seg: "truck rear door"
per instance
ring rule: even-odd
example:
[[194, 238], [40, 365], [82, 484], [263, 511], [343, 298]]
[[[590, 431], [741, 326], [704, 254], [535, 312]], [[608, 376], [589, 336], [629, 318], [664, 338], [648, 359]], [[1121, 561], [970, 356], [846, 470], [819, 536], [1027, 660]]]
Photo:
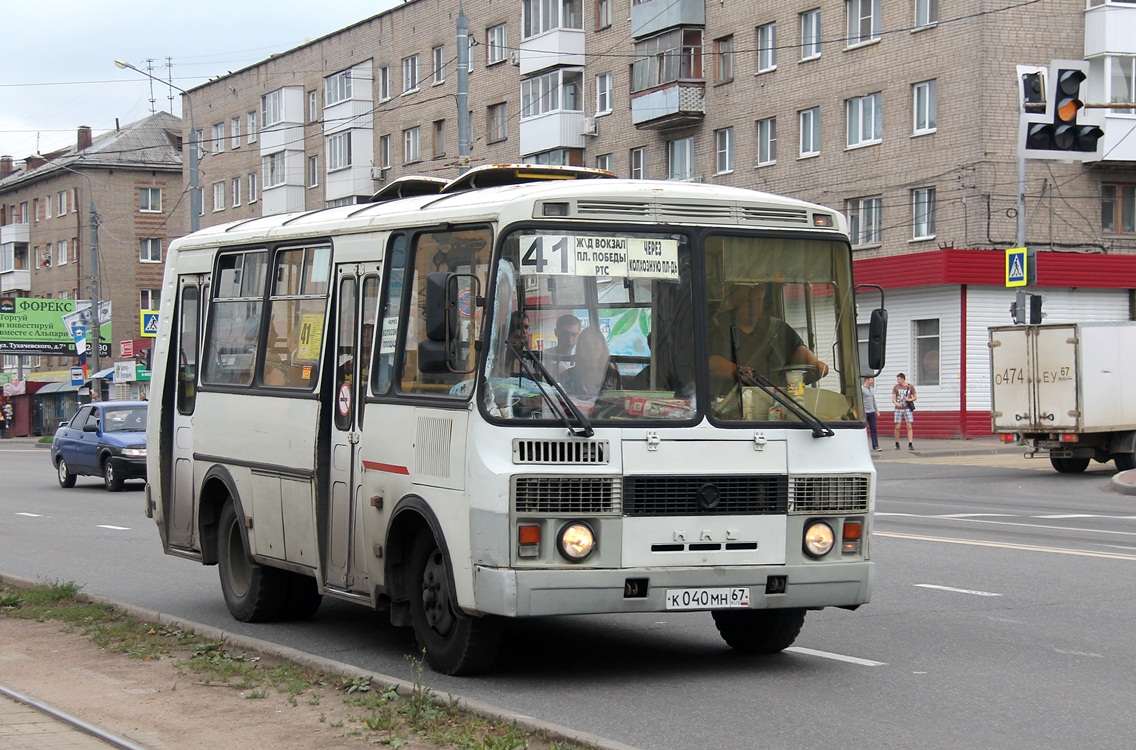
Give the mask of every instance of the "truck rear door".
[[1034, 411], [1033, 406], [1031, 339], [1027, 334], [1028, 329], [1023, 326], [990, 328], [990, 339], [992, 398], [992, 424], [995, 432], [1009, 432], [1026, 431], [1032, 428]]
[[1079, 369], [1077, 360], [1076, 327], [1071, 326], [1040, 326], [1033, 329], [1035, 396], [1035, 429], [1049, 431], [1074, 431], [1080, 428], [1080, 405], [1078, 401], [1077, 376]]

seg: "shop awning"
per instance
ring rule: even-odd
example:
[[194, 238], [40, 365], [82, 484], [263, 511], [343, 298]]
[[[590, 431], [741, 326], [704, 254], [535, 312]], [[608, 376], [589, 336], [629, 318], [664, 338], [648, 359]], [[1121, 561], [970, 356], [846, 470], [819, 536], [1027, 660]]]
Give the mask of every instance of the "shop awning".
[[78, 388], [74, 386], [68, 381], [52, 382], [35, 392], [34, 396], [46, 395], [70, 392], [77, 392]]

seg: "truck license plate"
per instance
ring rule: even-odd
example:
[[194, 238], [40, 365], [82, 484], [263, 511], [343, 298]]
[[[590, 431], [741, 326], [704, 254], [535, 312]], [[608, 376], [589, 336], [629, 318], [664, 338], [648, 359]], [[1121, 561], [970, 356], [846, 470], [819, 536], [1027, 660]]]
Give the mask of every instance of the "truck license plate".
[[730, 588], [706, 588], [666, 589], [666, 610], [695, 610], [733, 608], [748, 608], [750, 603], [750, 591], [748, 587], [734, 587]]

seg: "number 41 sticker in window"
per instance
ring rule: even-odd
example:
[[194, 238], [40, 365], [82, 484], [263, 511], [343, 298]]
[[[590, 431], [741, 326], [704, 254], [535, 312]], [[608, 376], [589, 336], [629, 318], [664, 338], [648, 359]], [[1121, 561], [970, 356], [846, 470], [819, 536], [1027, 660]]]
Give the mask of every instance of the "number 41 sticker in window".
[[521, 259], [521, 274], [565, 275], [574, 273], [570, 241], [570, 237], [561, 235], [538, 235], [522, 237], [520, 241]]

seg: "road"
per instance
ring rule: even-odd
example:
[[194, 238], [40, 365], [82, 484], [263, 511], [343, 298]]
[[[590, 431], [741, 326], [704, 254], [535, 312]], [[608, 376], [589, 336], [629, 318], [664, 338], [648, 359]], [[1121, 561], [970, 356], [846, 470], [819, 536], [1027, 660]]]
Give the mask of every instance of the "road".
[[[922, 457], [904, 453], [879, 460], [878, 517], [872, 546], [877, 564], [874, 601], [857, 611], [812, 612], [793, 650], [775, 657], [741, 659], [722, 644], [707, 613], [572, 617], [512, 623], [500, 669], [491, 676], [461, 679], [426, 674], [427, 684], [649, 750], [821, 746], [888, 748], [1129, 748], [1136, 733], [1133, 575], [1136, 571], [1136, 499], [1109, 490], [1110, 466], [1078, 476], [1057, 475], [1044, 461], [1027, 462], [1015, 455]], [[314, 621], [300, 624], [244, 625], [229, 618], [214, 570], [162, 554], [155, 527], [143, 516], [141, 486], [134, 482], [118, 494], [106, 493], [98, 479], [83, 477], [72, 491], [58, 488], [44, 449], [3, 440], [0, 450], [0, 572], [36, 579], [74, 581], [90, 592], [300, 649], [410, 680], [406, 655], [415, 651], [410, 631], [390, 628], [383, 616], [349, 604], [327, 601]]]

